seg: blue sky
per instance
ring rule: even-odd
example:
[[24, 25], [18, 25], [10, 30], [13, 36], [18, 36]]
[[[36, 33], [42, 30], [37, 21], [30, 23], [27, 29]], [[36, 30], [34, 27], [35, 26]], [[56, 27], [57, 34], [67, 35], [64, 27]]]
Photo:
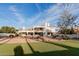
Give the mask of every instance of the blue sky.
[[52, 24], [53, 25], [55, 25], [56, 24], [58, 19], [59, 19], [59, 15], [66, 9], [67, 9], [74, 15], [79, 15], [79, 4], [60, 4], [46, 3], [39, 3], [41, 4], [37, 3], [15, 3], [17, 4], [8, 3], [4, 4], [6, 3], [2, 4], [4, 3], [0, 4], [0, 26], [13, 26], [19, 28], [23, 27], [23, 26], [27, 28], [29, 27], [33, 27], [32, 26], [41, 24], [45, 22], [48, 22]]
[[47, 9], [52, 5], [54, 4], [36, 4], [30, 3], [32, 4], [26, 3], [27, 4], [22, 3], [24, 4], [20, 3], [22, 4], [18, 3], [20, 4], [0, 4], [0, 26], [13, 26], [18, 27], [18, 28], [23, 26], [27, 27], [31, 26], [30, 23], [31, 22], [34, 20], [30, 18], [32, 18], [39, 14], [41, 12], [42, 12]]

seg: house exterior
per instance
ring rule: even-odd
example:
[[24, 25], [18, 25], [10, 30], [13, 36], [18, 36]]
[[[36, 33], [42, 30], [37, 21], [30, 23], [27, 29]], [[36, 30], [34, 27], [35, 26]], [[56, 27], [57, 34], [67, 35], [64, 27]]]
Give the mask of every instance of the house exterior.
[[79, 34], [79, 27], [75, 27], [74, 30], [75, 33]]
[[52, 36], [50, 35], [58, 33], [59, 28], [54, 26], [52, 28], [49, 23], [46, 22], [44, 25], [35, 26], [31, 28], [27, 29], [24, 28], [18, 31], [19, 35], [20, 33], [23, 34], [21, 33], [28, 35], [35, 35], [48, 36], [46, 35]]

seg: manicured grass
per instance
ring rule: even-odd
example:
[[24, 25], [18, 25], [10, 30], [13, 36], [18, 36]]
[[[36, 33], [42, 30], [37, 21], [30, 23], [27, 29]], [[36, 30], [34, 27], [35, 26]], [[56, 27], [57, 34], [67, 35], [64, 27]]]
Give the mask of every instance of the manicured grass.
[[32, 52], [27, 44], [2, 44], [4, 45], [0, 45], [0, 55], [14, 55], [14, 48], [18, 47], [16, 46], [21, 46], [23, 49], [25, 54], [26, 53], [32, 53]]
[[[75, 40], [67, 40], [63, 41], [59, 41], [47, 42], [41, 42], [27, 43], [29, 42], [22, 44], [6, 44], [0, 45], [0, 55], [18, 55], [14, 53], [14, 48], [15, 49], [19, 49], [15, 51], [16, 53], [20, 53], [21, 50], [20, 49], [21, 48], [24, 50], [22, 51], [24, 55], [53, 55], [51, 56], [56, 55], [61, 56], [65, 55], [69, 56], [67, 55], [75, 55], [73, 56], [78, 55], [79, 57], [79, 41]], [[17, 46], [22, 46], [20, 48]]]
[[44, 52], [57, 51], [64, 50], [68, 50], [66, 48], [52, 44], [48, 43], [41, 42], [37, 43], [30, 43], [30, 44], [34, 50], [35, 51], [42, 52], [40, 53]]

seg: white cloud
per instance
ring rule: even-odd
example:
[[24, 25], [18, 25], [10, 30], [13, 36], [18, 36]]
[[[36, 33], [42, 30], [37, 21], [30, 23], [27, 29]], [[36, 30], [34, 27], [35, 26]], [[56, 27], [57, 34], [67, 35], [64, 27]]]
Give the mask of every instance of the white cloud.
[[17, 11], [16, 6], [11, 6], [8, 8], [12, 11], [16, 12]]
[[[45, 22], [55, 22], [55, 20], [58, 20], [61, 13], [66, 9], [70, 11], [70, 13], [72, 13], [74, 15], [79, 15], [79, 4], [63, 4], [59, 3], [61, 4], [56, 4], [52, 6], [50, 6], [50, 8], [43, 11], [41, 11], [41, 6], [40, 8], [38, 4], [36, 4], [37, 9], [38, 7], [39, 14], [37, 14], [31, 18], [28, 19], [30, 23], [29, 26], [31, 26], [41, 24]], [[11, 5], [10, 10], [12, 10], [14, 14], [17, 18], [18, 19], [20, 24], [24, 24], [24, 22], [25, 22], [23, 17], [22, 14], [18, 13], [17, 11], [18, 11], [16, 7], [17, 6], [12, 6]], [[31, 20], [31, 21], [30, 22], [30, 20]]]
[[[56, 4], [50, 7], [49, 9], [45, 10], [45, 12], [42, 12], [42, 10], [40, 15], [41, 16], [37, 15], [35, 16], [40, 16], [36, 19], [39, 20], [35, 23], [37, 24], [40, 24], [44, 22], [55, 22], [55, 20], [58, 20], [61, 14], [64, 10], [67, 10], [74, 15], [77, 15], [78, 17], [79, 13], [79, 4], [65, 4], [67, 3], [63, 4], [59, 3], [61, 4]], [[39, 11], [39, 8], [38, 9]]]
[[35, 5], [39, 12], [41, 12], [41, 8], [40, 7], [36, 2]]
[[10, 6], [9, 10], [10, 9], [12, 12], [13, 10], [14, 17], [15, 15], [18, 21], [17, 23], [19, 23], [19, 25], [23, 26], [23, 25], [25, 21], [25, 20], [22, 14], [20, 13], [18, 13], [18, 11], [16, 7], [17, 6]]
[[[40, 24], [46, 22], [48, 22], [56, 18], [58, 18], [58, 16], [61, 11], [58, 11], [59, 7], [60, 9], [59, 5], [54, 5], [56, 6], [52, 6], [48, 9], [43, 12], [41, 12], [41, 15], [37, 18], [38, 22], [35, 24]], [[38, 15], [37, 14], [37, 16], [38, 16]]]
[[20, 24], [24, 24], [25, 21], [21, 14], [17, 13], [13, 13], [17, 18]]

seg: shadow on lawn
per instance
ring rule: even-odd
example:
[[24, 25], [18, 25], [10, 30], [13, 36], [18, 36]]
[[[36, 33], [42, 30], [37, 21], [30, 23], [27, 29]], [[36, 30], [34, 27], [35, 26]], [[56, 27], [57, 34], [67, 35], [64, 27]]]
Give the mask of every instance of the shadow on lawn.
[[24, 54], [23, 48], [19, 45], [20, 46], [16, 46], [14, 49], [14, 55], [17, 56], [23, 56]]
[[24, 54], [30, 56], [30, 55], [33, 56], [79, 56], [79, 48], [76, 48], [68, 46], [61, 44], [50, 42], [44, 42], [46, 43], [53, 44], [58, 46], [63, 47], [67, 49], [69, 50], [67, 50], [55, 51], [46, 52], [40, 53], [40, 52], [36, 54], [35, 53], [31, 54]]
[[34, 50], [30, 44], [29, 43], [27, 39], [26, 40], [26, 41], [28, 45], [33, 53], [33, 55], [39, 55], [39, 51], [34, 51]]
[[[28, 45], [33, 53], [31, 54], [24, 54], [24, 52], [21, 46], [17, 46], [14, 50], [16, 56], [20, 55], [21, 56], [79, 56], [79, 48], [76, 48], [68, 46], [65, 45], [52, 42], [45, 42], [44, 40], [44, 43], [54, 44], [55, 45], [66, 48], [67, 49], [69, 50], [54, 51], [43, 52], [35, 51], [34, 50], [27, 40], [26, 38], [26, 41]], [[50, 47], [49, 49], [51, 49]], [[53, 46], [52, 45], [52, 47], [53, 47]]]

